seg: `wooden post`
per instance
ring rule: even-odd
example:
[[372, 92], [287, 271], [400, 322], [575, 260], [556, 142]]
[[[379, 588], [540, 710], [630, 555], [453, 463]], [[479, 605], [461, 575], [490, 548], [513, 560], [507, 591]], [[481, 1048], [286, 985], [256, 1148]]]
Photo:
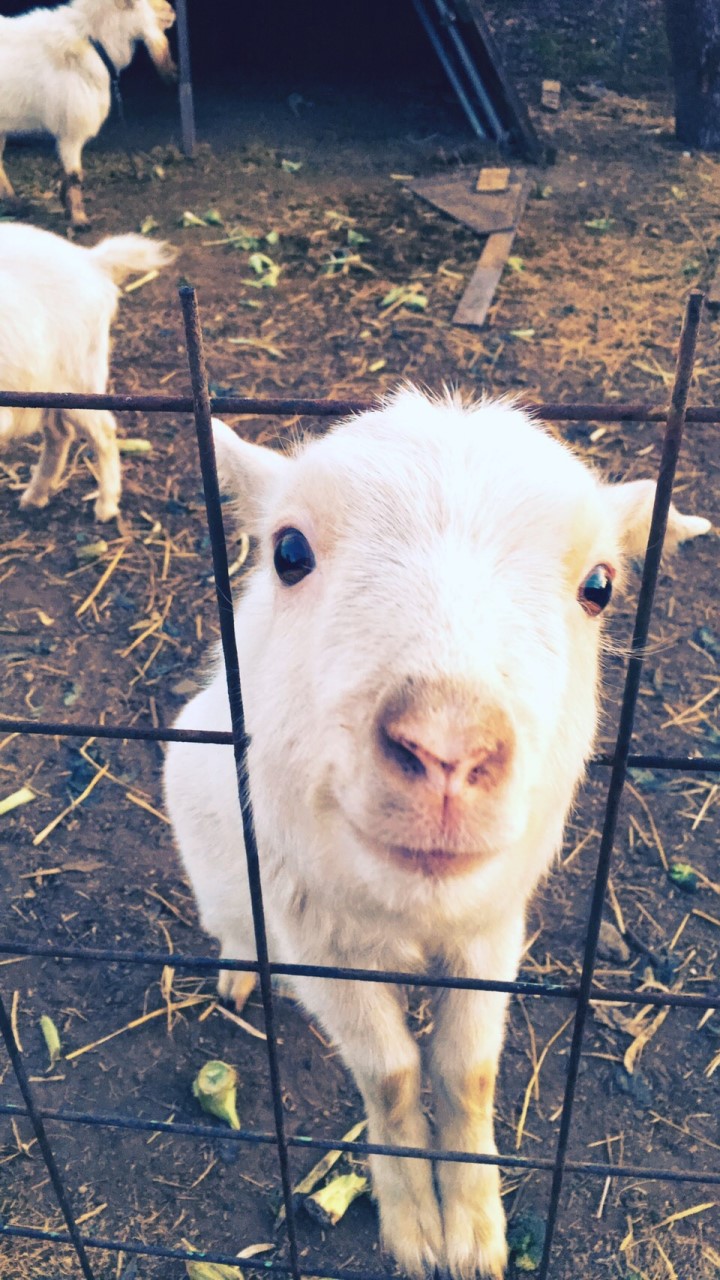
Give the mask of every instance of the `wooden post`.
[[182, 146], [184, 154], [190, 158], [194, 156], [196, 138], [194, 109], [191, 76], [189, 34], [187, 12], [187, 0], [176, 0], [176, 14], [178, 45], [179, 75], [179, 103], [181, 124]]

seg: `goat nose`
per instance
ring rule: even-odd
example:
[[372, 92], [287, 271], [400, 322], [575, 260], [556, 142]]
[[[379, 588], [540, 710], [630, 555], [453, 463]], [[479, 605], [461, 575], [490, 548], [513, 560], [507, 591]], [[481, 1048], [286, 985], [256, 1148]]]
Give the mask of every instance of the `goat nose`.
[[427, 714], [408, 713], [381, 717], [379, 726], [382, 755], [392, 768], [411, 782], [415, 780], [445, 795], [459, 795], [467, 788], [478, 786], [490, 788], [498, 785], [507, 771], [511, 759], [513, 736], [509, 720], [498, 708], [486, 709], [469, 723], [465, 717], [459, 720], [446, 710]]

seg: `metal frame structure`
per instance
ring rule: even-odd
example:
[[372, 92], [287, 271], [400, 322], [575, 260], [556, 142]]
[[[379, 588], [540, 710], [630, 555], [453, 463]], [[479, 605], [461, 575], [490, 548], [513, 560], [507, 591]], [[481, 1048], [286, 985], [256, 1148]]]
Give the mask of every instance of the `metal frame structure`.
[[[0, 406], [82, 407], [194, 412], [231, 713], [232, 733], [30, 721], [0, 716], [0, 730], [33, 734], [224, 744], [233, 746], [243, 822], [258, 960], [222, 959], [223, 969], [258, 972], [264, 1013], [275, 1132], [244, 1130], [223, 1132], [223, 1140], [276, 1146], [285, 1208], [289, 1261], [269, 1263], [254, 1257], [251, 1269], [300, 1279], [304, 1271], [299, 1258], [288, 1149], [294, 1148], [493, 1164], [505, 1168], [548, 1171], [552, 1175], [543, 1255], [537, 1274], [539, 1280], [552, 1277], [553, 1244], [565, 1174], [574, 1174], [720, 1185], [720, 1169], [677, 1169], [571, 1160], [567, 1154], [586, 1021], [591, 1001], [615, 1001], [706, 1010], [720, 1004], [720, 989], [700, 995], [601, 988], [593, 980], [599, 929], [611, 862], [620, 801], [628, 769], [639, 766], [687, 772], [720, 773], [720, 758], [631, 753], [635, 710], [676, 466], [685, 422], [720, 422], [720, 410], [712, 407], [688, 409], [687, 401], [703, 295], [693, 292], [687, 303], [669, 411], [646, 405], [537, 405], [549, 420], [667, 420], [653, 513], [614, 752], [596, 756], [591, 763], [611, 771], [579, 984], [545, 983], [534, 981], [497, 982], [349, 968], [270, 963], [264, 919], [260, 866], [251, 811], [246, 763], [246, 737], [226, 547], [210, 420], [212, 411], [336, 415], [366, 408], [362, 401], [210, 399], [195, 290], [183, 286], [181, 294], [193, 397], [0, 393]], [[277, 974], [505, 992], [543, 998], [574, 1000], [576, 1008], [557, 1146], [554, 1157], [533, 1158], [503, 1153], [495, 1156], [286, 1135], [271, 980]], [[88, 1251], [105, 1250], [149, 1257], [237, 1264], [237, 1256], [211, 1250], [199, 1252], [82, 1234], [47, 1134], [46, 1121], [203, 1138], [217, 1137], [218, 1129], [209, 1125], [137, 1119], [120, 1114], [52, 1109], [38, 1105], [13, 1034], [10, 1019], [0, 994], [0, 1030], [24, 1104], [1, 1104], [0, 1115], [29, 1118], [66, 1224], [65, 1232], [0, 1224], [0, 1239], [27, 1238], [73, 1247], [85, 1280], [97, 1280]], [[207, 973], [220, 967], [217, 957], [28, 944], [0, 937], [0, 954], [74, 960], [89, 963], [118, 962]], [[381, 1280], [371, 1272], [323, 1268], [311, 1263], [311, 1275], [339, 1280]]]
[[[481, 139], [489, 138], [502, 147], [513, 141], [527, 159], [537, 162], [541, 157], [542, 147], [525, 108], [511, 82], [477, 0], [466, 0], [459, 5], [453, 0], [412, 0], [412, 4], [475, 135]], [[196, 130], [191, 68], [191, 53], [187, 0], [175, 0], [179, 66], [178, 93], [183, 153], [190, 158], [195, 154]], [[486, 66], [482, 69], [478, 60], [479, 53]]]

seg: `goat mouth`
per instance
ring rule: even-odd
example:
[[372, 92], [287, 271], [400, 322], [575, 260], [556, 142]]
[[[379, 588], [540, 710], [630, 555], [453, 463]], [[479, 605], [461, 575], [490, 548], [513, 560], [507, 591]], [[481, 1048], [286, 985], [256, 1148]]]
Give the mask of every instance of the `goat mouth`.
[[476, 869], [486, 859], [479, 851], [472, 854], [457, 854], [447, 849], [413, 849], [405, 845], [386, 845], [386, 851], [395, 863], [426, 876], [446, 877], [461, 876]]
[[383, 846], [383, 853], [391, 859], [396, 865], [400, 865], [409, 871], [436, 878], [447, 878], [465, 874], [478, 868], [486, 860], [487, 855], [480, 852], [464, 853], [454, 852], [441, 847], [422, 849], [399, 845]]
[[441, 846], [435, 846], [428, 848], [418, 848], [413, 846], [381, 842], [368, 837], [352, 820], [346, 819], [355, 836], [367, 850], [377, 858], [403, 868], [406, 872], [422, 875], [429, 878], [442, 879], [458, 876], [472, 872], [488, 861], [492, 855], [490, 850], [481, 850], [469, 852], [456, 852]]

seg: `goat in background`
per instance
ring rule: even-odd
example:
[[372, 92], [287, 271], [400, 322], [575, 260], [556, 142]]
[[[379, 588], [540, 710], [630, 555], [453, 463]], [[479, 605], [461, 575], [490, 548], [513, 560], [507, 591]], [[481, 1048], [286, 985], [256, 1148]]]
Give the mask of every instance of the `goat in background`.
[[165, 32], [172, 26], [176, 15], [167, 0], [76, 0], [54, 10], [39, 8], [14, 18], [0, 18], [0, 199], [12, 200], [15, 194], [2, 163], [7, 134], [43, 131], [53, 135], [64, 174], [61, 196], [72, 228], [82, 228], [90, 225], [82, 202], [82, 152], [86, 142], [97, 135], [111, 109], [111, 76], [97, 45], [101, 47], [118, 73], [131, 62], [137, 40], [144, 43], [156, 68], [165, 79], [174, 80], [176, 71]]
[[[7, 224], [0, 227], [0, 385], [4, 390], [35, 392], [57, 391], [101, 394], [106, 390], [109, 370], [110, 328], [117, 309], [120, 283], [132, 273], [158, 269], [174, 260], [175, 252], [171, 245], [131, 234], [107, 238], [90, 250], [56, 235], [24, 224]], [[0, 444], [43, 430], [43, 450], [30, 482], [21, 499], [21, 506], [45, 507], [60, 482], [68, 452], [76, 430], [88, 437], [95, 453], [99, 492], [95, 505], [95, 518], [105, 522], [118, 514], [121, 483], [114, 417], [109, 411], [72, 409], [54, 410], [0, 408]]]

